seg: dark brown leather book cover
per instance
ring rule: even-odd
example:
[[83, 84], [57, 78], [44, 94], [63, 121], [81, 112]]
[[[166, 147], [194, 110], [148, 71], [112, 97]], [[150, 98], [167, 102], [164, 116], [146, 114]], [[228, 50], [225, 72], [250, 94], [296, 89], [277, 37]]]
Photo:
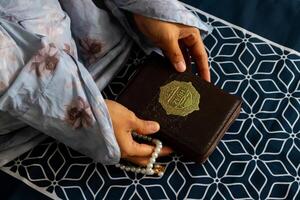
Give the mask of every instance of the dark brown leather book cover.
[[239, 115], [242, 102], [240, 98], [234, 96], [226, 93], [212, 84], [203, 80], [189, 71], [182, 73], [177, 73], [167, 59], [157, 55], [153, 55], [148, 59], [138, 68], [137, 72], [131, 79], [126, 87], [118, 97], [117, 101], [133, 111], [139, 118], [157, 121], [161, 127], [160, 131], [156, 136], [176, 151], [181, 153], [185, 156], [199, 163], [203, 163], [216, 147], [218, 143], [229, 127]]

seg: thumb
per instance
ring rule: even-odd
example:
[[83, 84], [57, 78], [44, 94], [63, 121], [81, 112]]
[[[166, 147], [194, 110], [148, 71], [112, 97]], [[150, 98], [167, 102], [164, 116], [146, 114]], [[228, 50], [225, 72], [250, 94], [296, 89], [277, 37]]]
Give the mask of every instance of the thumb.
[[166, 43], [165, 44], [163, 49], [164, 49], [167, 56], [170, 60], [173, 65], [174, 65], [175, 69], [179, 72], [184, 72], [186, 69], [186, 64], [184, 58], [184, 57], [181, 50], [177, 39], [172, 39], [174, 40], [169, 41]]
[[142, 120], [138, 118], [137, 118], [134, 125], [133, 129], [138, 133], [141, 134], [148, 134], [157, 133], [155, 132], [159, 131], [160, 127], [158, 123], [153, 121], [150, 121]]

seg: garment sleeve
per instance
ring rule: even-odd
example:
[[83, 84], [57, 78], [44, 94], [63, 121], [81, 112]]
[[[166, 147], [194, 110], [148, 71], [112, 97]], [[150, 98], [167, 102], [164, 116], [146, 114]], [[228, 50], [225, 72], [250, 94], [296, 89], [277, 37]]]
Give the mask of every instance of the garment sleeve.
[[[105, 102], [100, 92], [91, 76], [82, 64], [75, 58], [65, 51], [58, 48], [54, 44], [47, 41], [46, 37], [40, 36], [32, 33], [24, 29], [19, 25], [0, 18], [0, 49], [2, 57], [0, 65], [0, 84], [0, 111], [7, 112], [18, 119], [80, 152], [103, 164], [114, 164], [120, 161], [120, 150], [114, 135], [112, 124]], [[11, 71], [10, 66], [18, 66], [8, 81], [3, 79], [4, 75]]]
[[200, 31], [203, 39], [212, 31], [212, 27], [206, 24], [198, 17], [185, 7], [180, 1], [176, 0], [114, 0], [104, 0], [105, 4], [111, 11], [114, 16], [118, 18], [121, 23], [129, 34], [139, 45], [144, 51], [148, 54], [155, 50], [149, 41], [139, 35], [137, 30], [128, 19], [128, 15], [126, 15], [126, 12], [129, 12], [164, 21], [170, 22], [177, 23], [198, 28]]

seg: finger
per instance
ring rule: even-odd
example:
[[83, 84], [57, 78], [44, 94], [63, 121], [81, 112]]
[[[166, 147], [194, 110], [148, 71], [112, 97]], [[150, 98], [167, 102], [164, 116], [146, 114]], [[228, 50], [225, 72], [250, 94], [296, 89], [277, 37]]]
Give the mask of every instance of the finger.
[[197, 32], [193, 31], [193, 33], [189, 36], [183, 39], [183, 40], [188, 48], [189, 48], [191, 54], [196, 63], [196, 65], [200, 74], [203, 79], [209, 82], [210, 82], [210, 74], [207, 55], [205, 48], [200, 35], [199, 31], [197, 29]]
[[[126, 159], [135, 164], [142, 166], [146, 166], [148, 164], [151, 157], [152, 156], [141, 156], [143, 157], [137, 156], [133, 156], [126, 158]], [[162, 157], [170, 155], [170, 154], [174, 152], [173, 151], [170, 147], [163, 147], [160, 152], [159, 155], [159, 157]]]
[[186, 69], [186, 64], [184, 58], [184, 57], [179, 46], [178, 39], [179, 38], [175, 38], [173, 39], [165, 42], [162, 47], [165, 53], [170, 60], [173, 65], [178, 72], [184, 72]]
[[[155, 149], [155, 147], [151, 145], [141, 143], [137, 143], [137, 142], [133, 140], [132, 143], [131, 147], [129, 151], [124, 157], [124, 158], [135, 157], [144, 157], [151, 156]], [[164, 146], [161, 150], [159, 156], [166, 156], [172, 153], [173, 151], [170, 147]]]
[[159, 123], [152, 121], [142, 120], [136, 117], [137, 118], [133, 121], [132, 128], [132, 129], [136, 131], [137, 133], [145, 135], [150, 134], [156, 133], [160, 128]]
[[167, 156], [174, 152], [173, 149], [167, 146], [164, 146], [161, 150], [159, 154], [159, 156], [164, 157], [162, 156]]
[[142, 156], [143, 157], [147, 156], [151, 156], [151, 154], [152, 154], [154, 150], [154, 146], [146, 144], [141, 144], [134, 141], [133, 141], [131, 149], [131, 152], [129, 152], [128, 157]]

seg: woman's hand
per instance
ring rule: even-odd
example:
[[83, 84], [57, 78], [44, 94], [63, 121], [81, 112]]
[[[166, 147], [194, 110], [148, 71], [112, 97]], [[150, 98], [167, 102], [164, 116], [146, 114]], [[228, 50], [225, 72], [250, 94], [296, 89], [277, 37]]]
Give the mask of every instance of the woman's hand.
[[182, 40], [189, 51], [193, 59], [195, 60], [199, 73], [204, 80], [210, 81], [210, 75], [207, 54], [203, 43], [200, 35], [200, 31], [196, 28], [179, 24], [167, 22], [162, 21], [150, 18], [135, 14], [134, 19], [140, 31], [146, 36], [155, 44], [162, 49], [173, 64], [177, 71], [181, 72], [185, 71], [186, 67], [183, 55], [179, 46], [179, 40]]
[[[158, 123], [153, 121], [148, 121], [142, 120], [136, 117], [136, 115], [125, 107], [118, 103], [114, 101], [109, 100], [105, 100], [107, 106], [109, 111], [110, 116], [112, 120], [115, 136], [120, 148], [121, 152], [121, 157], [134, 163], [139, 165], [143, 165], [143, 166], [147, 165], [155, 147], [150, 145], [144, 144], [140, 144], [134, 141], [131, 134], [133, 130], [134, 131], [139, 134], [144, 135], [148, 135], [157, 132], [160, 128]], [[169, 155], [173, 151], [168, 147], [163, 147], [160, 152], [160, 156], [164, 156]]]

